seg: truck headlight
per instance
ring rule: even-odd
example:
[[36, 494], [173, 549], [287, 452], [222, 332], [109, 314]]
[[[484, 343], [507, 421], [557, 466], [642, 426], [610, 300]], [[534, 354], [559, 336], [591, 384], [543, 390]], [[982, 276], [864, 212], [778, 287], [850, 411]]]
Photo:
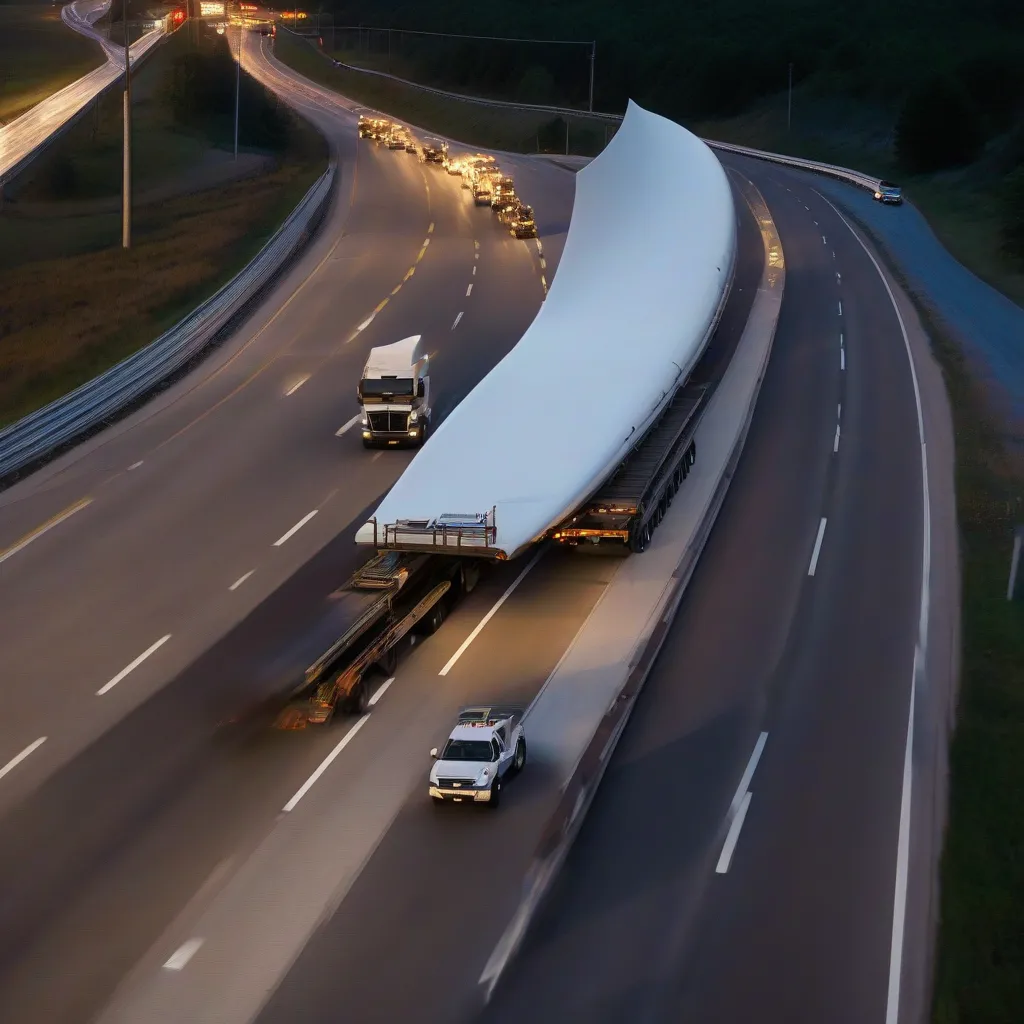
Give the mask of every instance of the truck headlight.
[[409, 423], [417, 423], [419, 416], [418, 411], [413, 410], [410, 414]]
[[360, 421], [361, 427], [365, 428], [368, 427], [368, 418], [365, 412], [362, 416]]
[[874, 194], [874, 199], [878, 200], [882, 198], [882, 194], [881, 193], [876, 191]]

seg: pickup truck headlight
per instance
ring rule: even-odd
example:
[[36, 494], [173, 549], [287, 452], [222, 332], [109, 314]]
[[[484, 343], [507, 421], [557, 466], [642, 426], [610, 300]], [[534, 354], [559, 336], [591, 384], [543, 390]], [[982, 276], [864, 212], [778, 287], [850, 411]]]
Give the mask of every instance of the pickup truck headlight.
[[368, 427], [368, 418], [366, 413], [363, 413], [361, 417], [360, 423], [361, 427], [365, 428]]
[[492, 777], [492, 767], [484, 767], [480, 772], [476, 780], [476, 786], [486, 786], [490, 781]]
[[418, 411], [413, 410], [410, 414], [409, 423], [417, 423], [419, 416]]

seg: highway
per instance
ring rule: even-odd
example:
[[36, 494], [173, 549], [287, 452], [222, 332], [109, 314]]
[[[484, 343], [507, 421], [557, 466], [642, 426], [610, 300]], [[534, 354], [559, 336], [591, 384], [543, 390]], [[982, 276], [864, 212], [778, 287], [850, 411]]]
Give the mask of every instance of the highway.
[[[473, 631], [524, 569], [518, 565], [495, 568], [434, 638], [409, 651], [346, 747], [308, 791], [303, 785], [350, 728], [277, 734], [243, 712], [277, 685], [267, 666], [358, 562], [350, 536], [411, 456], [364, 452], [353, 432], [354, 386], [368, 347], [422, 332], [431, 342], [436, 405], [443, 416], [524, 332], [555, 269], [573, 198], [572, 174], [538, 160], [503, 158], [536, 211], [544, 248], [514, 241], [448, 177], [404, 154], [355, 141], [354, 116], [333, 96], [296, 80], [246, 35], [244, 65], [323, 126], [342, 165], [342, 193], [317, 241], [233, 340], [144, 409], [0, 495], [0, 593], [11, 612], [0, 624], [0, 666], [9, 681], [0, 738], [0, 871], [18, 882], [0, 908], [0, 1018], [9, 1022], [91, 1020], [129, 975], [162, 970], [188, 947], [194, 920], [301, 793], [296, 822], [334, 815], [349, 825], [333, 856], [353, 863], [347, 888], [258, 1017], [261, 1021], [380, 1020], [454, 1021], [473, 1014], [479, 974], [518, 900], [518, 885], [560, 781], [536, 763], [509, 790], [499, 816], [436, 814], [425, 798], [426, 752], [444, 734], [456, 705], [483, 698], [528, 702], [538, 691], [613, 576], [615, 561], [550, 553], [535, 564], [478, 636]], [[783, 237], [789, 278], [775, 347], [745, 454], [690, 591], [550, 909], [484, 1016], [532, 1015], [542, 1019], [723, 1019], [861, 1020], [884, 1002], [907, 703], [920, 568], [920, 479], [913, 397], [902, 340], [877, 273], [827, 205], [787, 172], [736, 158], [727, 162], [763, 190]], [[759, 240], [748, 215], [742, 219], [737, 287], [704, 374], [722, 373], [760, 272]], [[767, 732], [748, 812], [727, 874], [716, 876], [725, 812], [761, 732]], [[277, 885], [299, 903], [325, 870], [312, 844]], [[296, 938], [283, 920], [279, 934], [258, 936], [284, 973]], [[188, 975], [193, 992], [213, 998], [217, 977]], [[443, 678], [438, 674], [470, 636], [476, 637]]]
[[[521, 957], [495, 992], [483, 1020], [699, 1021], [766, 1020], [858, 1022], [886, 1019], [897, 848], [921, 567], [921, 475], [913, 384], [896, 314], [874, 265], [828, 204], [787, 171], [737, 161], [760, 185], [780, 228], [790, 275], [777, 342], [741, 466], [683, 606], [556, 889]], [[742, 806], [732, 829], [727, 811]]]
[[[435, 406], [442, 417], [522, 334], [543, 298], [538, 247], [514, 241], [487, 210], [474, 210], [455, 180], [403, 153], [355, 141], [355, 118], [328, 97], [311, 112], [328, 131], [342, 164], [342, 191], [321, 236], [234, 340], [141, 411], [0, 495], [0, 592], [8, 612], [0, 626], [0, 666], [9, 681], [0, 736], [0, 812], [5, 816], [0, 856], [7, 877], [23, 880], [1, 909], [0, 1019], [80, 1021], [99, 1009], [116, 984], [226, 856], [237, 856], [272, 823], [282, 805], [337, 740], [332, 732], [298, 737], [216, 728], [274, 682], [259, 675], [270, 651], [279, 650], [358, 563], [350, 529], [397, 476], [412, 453], [367, 453], [353, 430], [356, 382], [368, 348], [420, 332], [431, 342]], [[572, 175], [550, 167], [531, 182], [543, 232], [551, 221], [567, 224], [573, 191]], [[502, 583], [501, 574], [482, 585], [463, 613], [472, 617]], [[458, 643], [455, 620], [442, 643]], [[108, 941], [92, 940], [100, 919]]]
[[[107, 62], [55, 93], [0, 129], [0, 184], [17, 173], [56, 131], [96, 99], [101, 92], [121, 77], [124, 66], [123, 48], [113, 45], [92, 27], [93, 22], [105, 12], [107, 0], [80, 0], [63, 8], [62, 17], [68, 28], [95, 39], [107, 55]], [[133, 67], [163, 36], [163, 27], [148, 32], [130, 46], [130, 57]]]

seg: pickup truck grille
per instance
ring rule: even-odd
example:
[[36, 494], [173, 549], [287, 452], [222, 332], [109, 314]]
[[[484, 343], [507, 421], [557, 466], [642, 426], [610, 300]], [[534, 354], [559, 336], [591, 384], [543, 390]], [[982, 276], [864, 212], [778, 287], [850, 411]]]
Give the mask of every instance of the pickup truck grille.
[[452, 788], [475, 788], [475, 780], [462, 778], [443, 778], [439, 777], [438, 782], [438, 787], [443, 789]]
[[368, 419], [371, 430], [376, 433], [398, 432], [405, 433], [408, 429], [408, 412], [400, 411], [377, 411], [368, 413]]

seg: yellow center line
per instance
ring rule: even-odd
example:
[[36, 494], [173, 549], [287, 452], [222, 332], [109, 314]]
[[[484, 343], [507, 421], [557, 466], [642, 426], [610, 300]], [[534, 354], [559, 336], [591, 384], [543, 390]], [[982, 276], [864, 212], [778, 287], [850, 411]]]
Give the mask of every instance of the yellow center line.
[[402, 286], [401, 282], [395, 286], [391, 293], [392, 296], [396, 295], [400, 290]]
[[388, 302], [390, 298], [384, 298], [374, 309], [374, 314], [381, 312]]
[[86, 497], [79, 500], [60, 512], [44, 523], [27, 533], [19, 540], [4, 550], [0, 551], [0, 564], [15, 555], [41, 536], [93, 502], [91, 497]]
[[411, 267], [407, 272], [402, 281], [407, 281], [414, 275], [415, 271], [415, 267]]

